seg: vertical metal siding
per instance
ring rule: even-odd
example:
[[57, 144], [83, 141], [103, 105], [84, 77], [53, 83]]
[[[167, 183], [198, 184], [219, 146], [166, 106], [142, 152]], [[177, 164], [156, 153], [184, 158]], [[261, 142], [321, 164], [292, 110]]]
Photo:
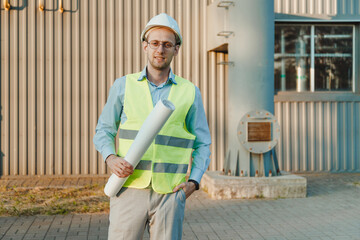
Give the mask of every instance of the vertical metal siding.
[[274, 0], [274, 7], [275, 13], [289, 14], [300, 15], [325, 15], [332, 16], [336, 15], [345, 16], [360, 15], [360, 2], [357, 0]]
[[360, 129], [358, 118], [360, 114], [360, 102], [281, 102], [279, 101], [275, 103], [275, 114], [279, 120], [282, 130], [280, 141], [277, 147], [277, 151], [281, 169], [287, 171], [295, 172], [332, 171], [359, 171], [359, 165], [360, 153], [359, 149], [360, 145], [359, 137]]
[[[218, 71], [217, 78], [217, 89], [216, 87], [217, 97], [216, 95], [217, 102], [216, 109], [218, 110], [217, 115], [218, 118], [216, 122], [217, 124], [217, 141], [216, 148], [218, 149], [216, 157], [217, 165], [218, 163], [218, 169], [223, 167], [224, 163], [224, 158], [226, 150], [225, 149], [225, 138], [226, 140], [225, 133], [226, 126], [225, 123], [225, 87], [225, 81], [226, 83], [225, 77], [226, 65], [220, 65], [217, 70]], [[224, 54], [219, 53], [217, 57], [217, 62], [225, 62], [225, 54]]]
[[0, 176], [33, 175], [70, 175], [105, 174], [109, 173], [101, 157], [94, 148], [92, 140], [98, 118], [106, 101], [110, 87], [115, 79], [132, 72], [141, 71], [146, 63], [146, 58], [141, 49], [140, 33], [150, 18], [161, 12], [166, 12], [177, 19], [184, 37], [184, 43], [172, 66], [175, 73], [192, 81], [201, 89], [205, 110], [209, 117], [212, 134], [219, 137], [214, 140], [213, 149], [220, 149], [213, 154], [212, 170], [221, 169], [224, 149], [225, 102], [226, 66], [215, 64], [227, 57], [223, 54], [206, 53], [206, 8], [208, 0], [193, 1], [189, 0], [127, 0], [119, 1], [113, 0], [101, 1], [91, 0], [63, 1], [64, 13], [58, 12], [58, 1], [44, 0], [45, 12], [39, 11], [38, 1], [32, 0], [23, 5], [23, 1], [9, 1], [13, 8], [6, 12], [1, 4], [0, 22], [1, 26], [0, 36], [1, 40], [1, 149]]
[[[360, 171], [360, 166], [359, 137], [360, 133], [359, 122], [359, 102], [335, 101], [293, 101], [275, 101], [275, 114], [279, 121], [282, 130], [280, 142], [277, 147], [277, 152], [279, 156], [279, 163], [282, 170], [289, 171], [299, 172], [310, 171]], [[274, 0], [274, 9], [277, 20], [288, 21], [319, 21], [323, 20], [332, 21], [353, 21], [358, 22], [360, 14], [360, 0]], [[358, 50], [354, 49], [354, 53]], [[305, 18], [298, 18], [302, 16]]]
[[[59, 13], [57, 2], [46, 0], [44, 13], [38, 10], [38, 1], [32, 0], [23, 9], [20, 1], [10, 1], [14, 8], [9, 12], [2, 9], [0, 14], [1, 62], [1, 149], [0, 176], [33, 175], [73, 175], [104, 174], [109, 173], [101, 157], [94, 148], [92, 140], [98, 118], [106, 101], [110, 87], [116, 78], [132, 72], [140, 71], [146, 63], [146, 58], [142, 51], [139, 39], [141, 31], [152, 16], [164, 11], [175, 17], [178, 21], [184, 37], [184, 44], [172, 65], [175, 73], [192, 81], [200, 88], [208, 120], [212, 138], [210, 170], [222, 170], [226, 148], [227, 84], [227, 66], [217, 64], [228, 59], [227, 53], [206, 52], [206, 6], [211, 0], [192, 1], [172, 0], [109, 0], [105, 1], [67, 0], [63, 2], [64, 14]], [[281, 141], [277, 147], [281, 169], [288, 171], [359, 171], [360, 147], [359, 124], [360, 102], [275, 102], [275, 111], [282, 129]], [[341, 1], [275, 0], [275, 12], [308, 14], [313, 13], [335, 14], [340, 11], [344, 14], [359, 14], [360, 3], [356, 1]]]
[[226, 146], [226, 125], [227, 103], [226, 99], [227, 79], [227, 66], [217, 64], [220, 62], [224, 62], [228, 60], [228, 55], [223, 53], [209, 52], [209, 80], [208, 84], [205, 84], [204, 90], [208, 88], [208, 92], [203, 90], [201, 95], [208, 94], [208, 98], [204, 100], [204, 105], [208, 107], [206, 107], [207, 114], [211, 136], [212, 143], [211, 148], [211, 162], [208, 170], [222, 170], [224, 166], [224, 161]]

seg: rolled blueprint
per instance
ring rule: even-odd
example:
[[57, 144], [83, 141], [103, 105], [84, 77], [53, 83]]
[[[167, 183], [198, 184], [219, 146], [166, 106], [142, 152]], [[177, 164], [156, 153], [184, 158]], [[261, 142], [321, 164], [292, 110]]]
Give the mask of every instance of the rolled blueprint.
[[[146, 119], [137, 134], [124, 159], [128, 162], [135, 168], [157, 135], [172, 113], [175, 109], [175, 107], [170, 101], [166, 100], [160, 100]], [[105, 194], [110, 197], [115, 196], [120, 190], [128, 178], [120, 178], [114, 174], [112, 174], [109, 179], [104, 189]]]

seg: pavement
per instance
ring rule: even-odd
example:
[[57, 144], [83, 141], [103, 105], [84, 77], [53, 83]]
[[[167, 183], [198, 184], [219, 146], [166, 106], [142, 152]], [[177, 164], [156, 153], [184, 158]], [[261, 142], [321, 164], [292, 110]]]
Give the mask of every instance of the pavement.
[[[308, 178], [307, 198], [287, 199], [261, 199], [211, 200], [206, 193], [200, 190], [195, 193], [187, 200], [183, 233], [183, 239], [187, 240], [202, 239], [265, 239], [269, 240], [282, 239], [334, 239], [338, 240], [347, 239], [360, 239], [360, 173], [340, 173], [334, 174], [323, 173], [319, 174], [297, 174]], [[107, 239], [108, 222], [108, 214], [69, 214], [71, 215], [12, 217], [0, 217], [0, 239], [78, 239]], [[82, 179], [56, 179], [56, 183], [44, 183], [52, 186], [57, 184], [66, 187], [66, 184], [94, 182], [104, 183], [105, 178], [92, 178]], [[26, 184], [29, 188], [33, 184], [39, 184], [39, 179], [26, 180], [21, 183], [15, 182], [20, 180], [0, 180], [0, 185], [5, 183], [14, 185], [19, 184]], [[143, 239], [150, 239], [147, 232]]]

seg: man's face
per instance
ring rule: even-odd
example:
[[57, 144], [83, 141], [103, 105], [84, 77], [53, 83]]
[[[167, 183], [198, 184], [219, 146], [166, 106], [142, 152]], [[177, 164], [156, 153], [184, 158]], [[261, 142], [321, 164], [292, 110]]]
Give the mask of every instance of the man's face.
[[[176, 43], [174, 33], [170, 30], [166, 28], [158, 28], [150, 30], [150, 31], [147, 37], [147, 41], [143, 41], [143, 48], [147, 55], [148, 61], [153, 68], [157, 70], [166, 70], [168, 69], [173, 58], [175, 56], [178, 54], [179, 46], [174, 44]], [[153, 41], [158, 41], [155, 43], [160, 43], [158, 47], [155, 49], [152, 48], [149, 43]], [[170, 43], [175, 47], [168, 48], [164, 47], [166, 43]]]

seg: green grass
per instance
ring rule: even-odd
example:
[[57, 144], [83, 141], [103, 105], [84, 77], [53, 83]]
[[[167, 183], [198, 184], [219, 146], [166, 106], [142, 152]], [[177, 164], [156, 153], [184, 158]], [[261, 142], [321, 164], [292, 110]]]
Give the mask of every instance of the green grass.
[[103, 213], [109, 211], [109, 199], [103, 192], [103, 186], [95, 185], [87, 185], [89, 186], [62, 188], [28, 188], [6, 187], [0, 188], [0, 216], [26, 216], [43, 214], [50, 215], [77, 213]]
[[263, 194], [262, 193], [259, 195], [255, 195], [255, 197], [253, 198], [257, 199], [261, 199], [265, 198]]

